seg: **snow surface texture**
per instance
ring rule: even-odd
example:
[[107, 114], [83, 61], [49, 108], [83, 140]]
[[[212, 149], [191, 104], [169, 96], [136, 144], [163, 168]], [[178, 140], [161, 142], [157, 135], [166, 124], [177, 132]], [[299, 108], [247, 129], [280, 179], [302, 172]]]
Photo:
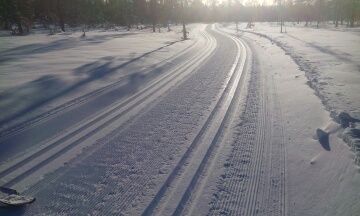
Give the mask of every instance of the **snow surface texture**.
[[358, 125], [353, 128], [347, 127], [342, 134], [342, 136], [344, 140], [351, 148], [355, 153], [355, 163], [360, 166], [360, 126]]
[[[0, 130], [4, 130], [16, 124], [50, 111], [59, 112], [53, 109], [62, 105], [71, 106], [75, 98], [79, 100], [86, 94], [97, 94], [91, 90], [108, 86], [116, 81], [128, 79], [132, 73], [139, 72], [165, 60], [194, 43], [194, 40], [186, 41], [180, 41], [181, 33], [179, 27], [174, 27], [172, 32], [162, 29], [163, 33], [152, 33], [148, 30], [138, 31], [110, 31], [96, 30], [88, 32], [86, 37], [81, 37], [81, 32], [73, 32], [50, 35], [37, 33], [22, 37], [4, 36], [0, 37], [0, 110]], [[197, 30], [189, 26], [191, 32], [196, 35]]]
[[[360, 29], [356, 28], [351, 29], [347, 28], [331, 28], [325, 24], [321, 29], [311, 28], [305, 28], [303, 24], [298, 24], [286, 23], [284, 30], [287, 33], [280, 33], [280, 26], [276, 23], [256, 23], [252, 29], [246, 29], [245, 24], [240, 25], [241, 31], [254, 34], [268, 39], [283, 49], [298, 65], [300, 70], [304, 71], [308, 80], [307, 84], [314, 89], [333, 119], [339, 123], [338, 115], [342, 112], [348, 113], [357, 120], [353, 125], [357, 125], [360, 118], [360, 80]], [[359, 148], [354, 147], [354, 143], [358, 143], [359, 136], [355, 133], [349, 132], [357, 129], [348, 129], [341, 135], [347, 143], [356, 154], [355, 160], [356, 164], [360, 165]], [[296, 77], [302, 76], [299, 73]], [[234, 29], [233, 24], [230, 28]]]
[[[76, 46], [67, 50], [71, 55], [81, 51], [85, 57], [79, 65], [59, 49], [59, 58], [70, 63], [81, 72], [81, 76], [74, 75], [71, 68], [54, 74], [65, 85], [85, 84], [40, 106], [49, 115], [6, 134], [6, 129], [0, 136], [0, 182], [37, 198], [36, 202], [22, 209], [0, 209], [0, 214], [9, 215], [171, 215], [175, 213], [179, 215], [309, 215], [356, 215], [359, 211], [360, 173], [353, 164], [353, 155], [341, 139], [331, 133], [327, 142], [321, 143], [314, 138], [317, 127], [327, 131], [330, 116], [312, 89], [306, 84], [307, 78], [291, 56], [268, 39], [251, 34], [243, 34], [242, 38], [235, 37], [234, 29], [216, 28], [200, 24], [192, 27], [190, 40], [177, 43], [179, 32], [159, 34], [138, 33], [113, 38], [106, 42]], [[2, 92], [9, 92], [24, 84], [33, 85], [32, 80], [58, 85], [46, 73], [37, 75], [35, 68], [28, 79], [17, 74], [19, 84], [11, 87], [12, 74], [1, 72], [8, 80]], [[16, 69], [23, 62], [16, 56], [23, 57], [30, 69], [48, 55], [36, 53], [33, 57], [10, 53], [0, 67]], [[89, 81], [89, 71], [101, 78]], [[61, 111], [51, 112], [64, 104], [71, 104]], [[13, 37], [26, 43], [26, 37], [36, 38], [30, 35], [23, 37]], [[134, 50], [140, 51], [134, 56], [128, 55]], [[54, 61], [55, 69], [63, 65]], [[124, 62], [116, 56], [126, 56]], [[101, 32], [109, 36], [115, 32]], [[50, 103], [54, 108], [42, 107]], [[113, 70], [104, 77], [100, 74]], [[358, 134], [353, 129], [349, 134]]]
[[[316, 128], [326, 128], [331, 119], [313, 90], [306, 85], [307, 79], [294, 60], [282, 49], [265, 38], [250, 34], [243, 35], [251, 48], [254, 58], [252, 74], [261, 77], [263, 81], [256, 92], [250, 84], [248, 100], [253, 101], [259, 100], [266, 104], [259, 107], [245, 107], [241, 118], [245, 121], [235, 120], [234, 131], [228, 138], [232, 146], [228, 158], [223, 164], [224, 173], [218, 183], [218, 191], [214, 196], [211, 208], [211, 212], [215, 215], [221, 214], [238, 215], [251, 213], [251, 209], [241, 208], [251, 203], [255, 206], [254, 215], [314, 215], [357, 215], [360, 210], [359, 201], [360, 174], [352, 160], [354, 156], [341, 139], [334, 134], [330, 134], [328, 143], [320, 143], [314, 137]], [[285, 183], [281, 177], [281, 151], [282, 142], [284, 142], [286, 155], [285, 164]], [[262, 116], [262, 113], [268, 113], [262, 127], [253, 128], [253, 124], [260, 124], [251, 117]], [[249, 145], [243, 139], [250, 142], [260, 136], [265, 136], [266, 140]], [[259, 181], [256, 193], [249, 193], [251, 185], [257, 184], [253, 182]], [[282, 184], [285, 184], [285, 203], [281, 202], [281, 192]], [[233, 26], [226, 29], [235, 35]], [[256, 160], [256, 155], [261, 158], [260, 162]], [[284, 209], [278, 208], [285, 204]], [[245, 135], [249, 139], [244, 139]]]

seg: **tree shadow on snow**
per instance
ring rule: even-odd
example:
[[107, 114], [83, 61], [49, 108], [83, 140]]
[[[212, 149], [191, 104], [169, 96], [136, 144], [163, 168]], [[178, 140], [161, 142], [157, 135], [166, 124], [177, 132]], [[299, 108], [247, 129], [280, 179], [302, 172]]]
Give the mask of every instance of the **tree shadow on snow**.
[[358, 64], [358, 62], [351, 59], [351, 55], [347, 53], [333, 50], [332, 51], [331, 47], [327, 47], [321, 46], [313, 42], [308, 42], [290, 34], [287, 34], [287, 36], [299, 41], [300, 41], [313, 48], [321, 52], [332, 56], [342, 61], [354, 64], [355, 65], [359, 68], [360, 68], [360, 64]]
[[87, 37], [83, 39], [76, 37], [61, 39], [48, 43], [37, 43], [25, 45], [20, 46], [13, 48], [0, 52], [0, 63], [3, 62], [14, 59], [20, 59], [25, 57], [29, 55], [40, 54], [52, 52], [69, 49], [71, 48], [94, 44], [102, 43], [115, 38], [120, 38], [138, 33], [120, 33], [122, 34], [102, 35], [98, 35]]
[[[116, 58], [110, 56], [101, 58], [101, 59], [81, 66], [75, 69], [73, 73], [78, 76], [86, 75], [86, 78], [80, 80], [72, 84], [67, 83], [55, 76], [46, 75], [38, 79], [12, 89], [0, 95], [1, 103], [0, 104], [0, 108], [5, 111], [3, 116], [0, 115], [0, 125], [4, 125], [15, 119], [19, 118], [32, 111], [46, 104], [72, 92], [94, 81], [103, 79], [115, 73], [119, 70], [151, 54], [181, 41], [182, 40], [177, 40], [145, 53], [122, 64], [115, 66], [111, 65], [116, 62]], [[139, 73], [134, 73], [126, 78], [130, 81], [126, 87], [127, 89], [122, 88], [122, 91], [127, 94], [136, 90], [141, 80], [145, 80], [146, 76]], [[28, 103], [24, 102], [24, 97], [29, 99]], [[31, 89], [28, 92], [27, 89]]]

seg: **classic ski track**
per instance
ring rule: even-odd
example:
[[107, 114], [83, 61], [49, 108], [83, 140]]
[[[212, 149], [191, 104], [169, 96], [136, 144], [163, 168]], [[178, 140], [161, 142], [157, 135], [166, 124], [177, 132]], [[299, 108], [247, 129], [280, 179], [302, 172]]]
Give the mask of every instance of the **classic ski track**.
[[[120, 198], [116, 200], [117, 206], [122, 208], [133, 201], [134, 197], [141, 194], [140, 190], [138, 193], [132, 194], [126, 194], [127, 196], [118, 197]], [[135, 186], [134, 186], [131, 181], [129, 184], [124, 186], [123, 188], [126, 188], [126, 191], [134, 191]], [[104, 208], [108, 211], [106, 211], [101, 214], [106, 215], [112, 215], [111, 210], [111, 203], [107, 205], [110, 205], [109, 208]], [[211, 44], [215, 46], [216, 42], [216, 41], [212, 36], [210, 40], [214, 40], [214, 43]], [[140, 177], [136, 179], [134, 179], [134, 182], [138, 182], [138, 179], [142, 178]], [[152, 160], [148, 162], [151, 164], [156, 161], [154, 160]], [[150, 177], [151, 176], [146, 176], [147, 178], [147, 180], [151, 180]], [[106, 192], [102, 194], [107, 194], [105, 193], [110, 191], [104, 191]]]
[[[205, 156], [201, 162], [199, 169], [196, 172], [189, 187], [187, 188], [183, 198], [177, 207], [174, 215], [183, 215], [185, 208], [191, 197], [195, 193], [195, 189], [200, 180], [201, 176], [209, 163], [211, 163], [211, 157], [214, 153], [217, 144], [221, 136], [224, 132], [225, 125], [228, 120], [232, 114], [231, 112], [233, 107], [235, 106], [234, 101], [235, 94], [239, 92], [241, 87], [240, 85], [245, 73], [245, 67], [247, 55], [245, 44], [241, 41], [236, 38], [217, 29], [217, 32], [223, 35], [228, 37], [232, 40], [237, 44], [239, 55], [240, 53], [240, 45], [245, 54], [242, 55], [243, 58], [240, 64], [237, 65], [236, 70], [238, 71], [241, 69], [241, 74], [240, 78], [237, 83], [234, 92], [234, 96], [231, 101], [226, 111], [224, 118], [222, 120], [221, 125], [217, 130], [215, 137], [211, 144], [211, 145], [207, 151]], [[241, 68], [237, 68], [238, 66]]]
[[[1, 178], [4, 174], [2, 171], [0, 174], [0, 176]], [[158, 81], [160, 80], [156, 81], [156, 83], [160, 82]], [[112, 110], [115, 110], [117, 108], [114, 109], [113, 107]], [[188, 62], [184, 62], [187, 63], [188, 63]], [[199, 56], [201, 56], [200, 54]], [[190, 64], [191, 63], [189, 63], [189, 64]], [[181, 69], [181, 68], [180, 67], [180, 69]], [[171, 75], [171, 74], [170, 73], [170, 75]], [[145, 90], [144, 89], [144, 91], [145, 91]], [[14, 168], [14, 167], [13, 166], [13, 168]]]
[[[265, 210], [261, 208], [271, 209], [271, 212], [259, 212], [267, 215], [271, 214], [278, 215], [285, 215], [285, 207], [286, 203], [285, 196], [285, 157], [283, 128], [281, 118], [282, 115], [276, 92], [275, 85], [272, 79], [266, 78], [267, 74], [262, 74], [260, 77], [260, 105], [259, 113], [260, 117], [258, 121], [259, 126], [257, 130], [259, 134], [257, 144], [255, 163], [250, 169], [253, 173], [250, 180], [251, 184], [248, 188], [246, 197], [248, 198], [244, 208], [244, 215], [254, 215], [258, 213], [258, 210], [263, 211]], [[280, 195], [279, 203], [276, 209], [273, 209], [274, 203], [272, 203], [274, 195]], [[280, 144], [273, 143], [275, 138], [276, 132], [280, 134], [281, 139]], [[274, 182], [279, 178], [280, 184], [280, 188], [274, 188]], [[271, 151], [279, 151], [280, 155], [278, 159]], [[280, 167], [272, 166], [276, 163], [280, 163]], [[258, 200], [259, 192], [262, 192], [262, 195]], [[275, 128], [277, 123], [279, 128]], [[276, 172], [280, 170], [280, 174]], [[273, 120], [277, 118], [278, 121]], [[266, 200], [264, 204], [264, 199]]]
[[[126, 195], [118, 198], [120, 199], [114, 200], [110, 203], [109, 202], [106, 209], [105, 207], [105, 211], [102, 211], [102, 215], [114, 215], [111, 212], [113, 206], [112, 205], [113, 202], [116, 202], [117, 206], [117, 208], [123, 208], [130, 203], [133, 202], [134, 197], [135, 197], [141, 194], [141, 191], [136, 192], [138, 193], [133, 193], [136, 186], [133, 185], [133, 182], [142, 182], [138, 180], [141, 179], [140, 175], [137, 179], [133, 179], [133, 181], [126, 185], [124, 185], [123, 190], [126, 188], [126, 191], [131, 191], [133, 192], [129, 194], [127, 193], [124, 194]], [[111, 193], [111, 187], [108, 187], [108, 190], [106, 190], [102, 191], [102, 196], [99, 196], [98, 199], [94, 200], [90, 203], [91, 206], [95, 206], [99, 201], [99, 200], [103, 200], [106, 195], [110, 193]], [[80, 200], [81, 198], [81, 194], [77, 192], [74, 194], [78, 194]], [[148, 181], [152, 179], [148, 178], [151, 176], [146, 176]], [[148, 162], [151, 164], [155, 161], [153, 160]], [[215, 43], [212, 43], [212, 46], [215, 47], [216, 41]], [[211, 37], [211, 41], [215, 39]], [[82, 190], [86, 192], [86, 189]]]
[[274, 94], [275, 112], [279, 120], [278, 125], [279, 123], [278, 128], [280, 135], [281, 139], [280, 144], [280, 148], [278, 153], [281, 160], [280, 164], [281, 168], [281, 176], [280, 180], [281, 184], [281, 192], [279, 197], [279, 201], [282, 202], [280, 209], [281, 213], [277, 215], [288, 215], [287, 208], [287, 200], [288, 200], [286, 191], [287, 191], [287, 159], [287, 155], [284, 128], [283, 114], [281, 108], [281, 101], [278, 95], [278, 91], [276, 83], [273, 77], [272, 78], [273, 86], [274, 90]]
[[[102, 129], [109, 124], [116, 120], [116, 118], [111, 118], [111, 119], [102, 124], [70, 144], [62, 148], [43, 160], [41, 160], [34, 166], [32, 166], [23, 172], [22, 168], [28, 164], [42, 156], [55, 147], [60, 146], [64, 141], [60, 139], [56, 146], [49, 145], [25, 158], [1, 169], [0, 174], [0, 178], [6, 177], [18, 171], [20, 173], [1, 184], [4, 186], [12, 186], [20, 182], [37, 170], [49, 163], [51, 161], [62, 155], [78, 144], [84, 139], [88, 138], [89, 134], [91, 135]], [[91, 119], [88, 123], [84, 123], [81, 127], [70, 132], [64, 136], [71, 135], [65, 140], [68, 140], [77, 135], [79, 130], [81, 132], [103, 117], [103, 115], [109, 116], [120, 107], [124, 106], [124, 107], [138, 98], [146, 94], [149, 90], [154, 89], [151, 93], [147, 94], [147, 98], [154, 94], [159, 90], [165, 88], [173, 79], [182, 75], [187, 72], [192, 66], [192, 64], [202, 62], [210, 56], [215, 48], [215, 41], [206, 33], [206, 40], [208, 44], [206, 49], [194, 58], [181, 64], [170, 73], [160, 79], [155, 81], [148, 87], [121, 103], [102, 114]], [[133, 105], [125, 110], [129, 111], [132, 108], [142, 103], [142, 100], [139, 100]], [[120, 118], [126, 111], [115, 116]], [[157, 83], [166, 82], [159, 87], [158, 87]]]
[[[141, 190], [139, 192], [131, 194], [125, 193], [125, 196], [120, 197], [118, 200], [114, 200], [114, 202], [116, 202], [118, 207], [123, 207], [132, 202], [133, 202], [134, 196], [137, 196], [141, 194]], [[95, 205], [103, 200], [107, 194], [111, 193], [110, 189], [102, 191], [102, 195], [99, 196], [98, 199], [94, 200], [88, 205], [92, 206], [96, 206]], [[81, 192], [86, 192], [87, 190], [80, 186], [76, 186], [76, 191], [75, 196], [80, 200], [84, 198], [81, 194], [84, 194]], [[35, 184], [31, 189], [31, 191], [27, 191], [27, 193], [34, 194], [41, 189], [45, 185], [41, 184]], [[45, 184], [51, 184], [51, 182], [57, 181], [55, 180], [64, 174], [65, 173], [61, 173], [56, 175], [47, 176], [47, 183]], [[134, 187], [136, 187], [131, 183], [127, 185], [125, 185], [126, 191], [134, 191]], [[103, 215], [112, 215], [112, 213], [110, 213], [112, 205], [110, 203], [108, 208], [105, 209], [107, 210], [101, 214]], [[95, 146], [97, 147], [90, 152], [92, 152], [101, 147], [102, 146]], [[216, 43], [212, 43], [212, 45], [214, 49]], [[81, 159], [77, 157], [76, 161], [81, 161]], [[136, 183], [140, 177], [137, 179], [133, 179]], [[213, 40], [213, 37], [209, 39]], [[82, 157], [80, 158], [83, 158], [83, 154]], [[152, 163], [152, 161], [149, 162]], [[149, 177], [148, 180], [150, 180]], [[75, 190], [74, 187], [73, 190]]]
[[[267, 141], [269, 137], [267, 132], [265, 131], [269, 129], [268, 121], [271, 117], [268, 112], [267, 107], [267, 102], [265, 98], [264, 91], [265, 88], [261, 88], [260, 107], [260, 111], [259, 126], [257, 130], [260, 135], [256, 141], [257, 145], [256, 157], [254, 163], [253, 169], [255, 174], [250, 176], [254, 178], [250, 180], [251, 184], [247, 193], [249, 198], [245, 206], [245, 215], [254, 215], [255, 206], [257, 199], [257, 194], [258, 196], [257, 189], [259, 188], [259, 184], [261, 175], [260, 173], [263, 166], [263, 159], [265, 147], [266, 139]], [[264, 86], [265, 82], [262, 78], [260, 86]]]
[[[229, 73], [230, 75], [225, 88], [223, 90], [219, 99], [202, 127], [194, 139], [173, 170], [155, 196], [143, 212], [142, 215], [161, 214], [161, 213], [155, 211], [161, 207], [162, 211], [165, 207], [160, 202], [171, 189], [169, 186], [176, 183], [178, 176], [185, 172], [183, 169], [190, 166], [192, 157], [200, 142], [204, 137], [208, 129], [212, 124], [217, 113], [221, 109], [226, 110], [224, 115], [221, 120], [221, 122], [215, 131], [217, 131], [211, 142], [207, 148], [202, 150], [206, 152], [200, 163], [196, 164], [197, 168], [196, 171], [192, 177], [190, 183], [187, 187], [173, 214], [178, 215], [182, 214], [183, 209], [191, 195], [194, 187], [196, 186], [197, 182], [209, 159], [220, 135], [226, 119], [228, 118], [230, 109], [233, 105], [234, 97], [236, 93], [243, 76], [243, 71], [246, 59], [246, 51], [244, 55], [240, 55], [240, 47], [245, 48], [240, 42], [229, 36], [217, 30], [217, 32], [231, 39], [237, 45], [237, 54], [232, 68]], [[221, 106], [232, 91], [233, 94], [226, 108]], [[240, 56], [243, 59], [239, 62]]]
[[[245, 161], [231, 161], [234, 167], [240, 167], [236, 174], [241, 176], [241, 180], [231, 178], [230, 182], [224, 182], [228, 190], [241, 192], [235, 196], [236, 202], [231, 202], [231, 200], [216, 200], [214, 205], [231, 215], [254, 215], [258, 214], [267, 215], [287, 215], [286, 180], [286, 150], [285, 146], [281, 107], [277, 93], [276, 85], [274, 81], [265, 78], [266, 74], [258, 74], [258, 72], [251, 76], [256, 85], [252, 81], [246, 102], [244, 112], [242, 116], [247, 117], [240, 130], [241, 137], [239, 143], [250, 143], [244, 146], [235, 146], [239, 149], [235, 149], [234, 156], [229, 159], [240, 158], [248, 158], [250, 164], [246, 165]], [[272, 83], [269, 94], [269, 82], [273, 82]], [[252, 134], [253, 129], [258, 132]], [[278, 137], [281, 140], [276, 140], [276, 134]], [[255, 155], [252, 159], [251, 155]], [[241, 193], [245, 190], [245, 194]], [[210, 212], [211, 215], [216, 214]], [[270, 111], [273, 112], [271, 116]]]
[[[186, 210], [182, 215], [196, 215], [194, 211], [199, 201], [201, 202], [201, 194], [203, 194], [205, 188], [210, 181], [214, 180], [210, 177], [213, 170], [215, 169], [217, 161], [221, 158], [221, 156], [224, 152], [225, 148], [227, 148], [226, 137], [230, 135], [231, 131], [231, 125], [233, 124], [236, 117], [236, 112], [238, 112], [243, 103], [241, 103], [247, 96], [247, 90], [248, 86], [247, 83], [250, 73], [247, 71], [242, 78], [240, 85], [237, 90], [236, 97], [232, 103], [235, 103], [230, 108], [232, 114], [227, 117], [230, 119], [225, 120], [226, 124], [224, 126], [217, 145], [216, 144], [216, 149], [211, 156], [212, 158], [210, 162], [205, 166], [207, 166], [202, 173], [200, 181], [197, 187], [193, 190], [198, 190], [192, 192], [193, 196], [189, 201]], [[248, 54], [246, 59], [245, 66], [244, 70], [248, 70], [249, 66], [249, 62], [251, 59], [252, 55], [245, 42], [236, 35], [232, 35], [235, 40], [240, 40], [244, 46], [244, 48]], [[223, 33], [228, 34], [228, 33], [223, 31]]]
[[[131, 76], [131, 74], [119, 78], [119, 80], [100, 88], [86, 94], [73, 99], [46, 112], [38, 115], [30, 119], [15, 125], [3, 130], [0, 130], [0, 141], [13, 136], [21, 132], [39, 124], [49, 119], [53, 118], [69, 109], [80, 105], [113, 89], [117, 87], [118, 85], [123, 83], [127, 76]], [[199, 45], [199, 40], [195, 40], [195, 41], [175, 55], [163, 60], [156, 64], [156, 68], [162, 67], [166, 65], [171, 63], [174, 59], [179, 58], [187, 53], [190, 53], [191, 50], [195, 48], [198, 43]], [[141, 70], [141, 72], [150, 72], [155, 69], [146, 68]], [[184, 61], [191, 59], [191, 57], [196, 56], [196, 54], [188, 57]], [[200, 35], [204, 37], [203, 32], [200, 32]], [[180, 65], [183, 62], [181, 62], [174, 66]]]

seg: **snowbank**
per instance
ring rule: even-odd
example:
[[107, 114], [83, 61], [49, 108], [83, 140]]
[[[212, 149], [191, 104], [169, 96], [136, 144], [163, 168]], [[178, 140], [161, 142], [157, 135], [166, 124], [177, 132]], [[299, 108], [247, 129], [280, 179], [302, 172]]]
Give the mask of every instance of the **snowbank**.
[[360, 125], [358, 125], [354, 128], [347, 128], [343, 131], [342, 136], [343, 139], [355, 153], [355, 157], [354, 158], [356, 164], [360, 166]]
[[360, 32], [358, 28], [350, 29], [341, 28], [337, 29], [322, 29], [306, 28], [290, 24], [286, 28], [286, 33], [281, 34], [279, 25], [272, 23], [256, 23], [254, 29], [248, 29], [242, 28], [241, 30], [267, 38], [282, 48], [287, 54], [291, 56], [294, 60], [304, 72], [309, 81], [308, 84], [315, 90], [325, 106], [331, 113], [333, 118], [341, 112], [344, 111], [359, 119], [360, 115], [359, 106], [360, 108], [360, 84]]
[[[316, 94], [321, 100], [333, 119], [340, 124], [338, 117], [342, 113], [347, 113], [354, 118], [353, 125], [360, 119], [360, 43], [360, 28], [334, 28], [324, 24], [319, 30], [313, 27], [306, 27], [302, 24], [295, 24], [289, 23], [284, 27], [285, 33], [280, 33], [280, 26], [276, 23], [256, 23], [252, 29], [246, 29], [245, 23], [240, 26], [242, 32], [250, 37], [256, 35], [267, 39], [281, 48], [296, 62], [300, 70], [304, 71], [307, 79], [307, 84], [314, 89]], [[345, 129], [342, 135], [345, 142], [354, 150], [356, 155], [355, 160], [358, 165], [360, 160], [358, 147], [359, 139], [355, 128], [347, 128], [350, 125], [344, 126]], [[235, 29], [235, 25], [232, 25], [227, 28]]]

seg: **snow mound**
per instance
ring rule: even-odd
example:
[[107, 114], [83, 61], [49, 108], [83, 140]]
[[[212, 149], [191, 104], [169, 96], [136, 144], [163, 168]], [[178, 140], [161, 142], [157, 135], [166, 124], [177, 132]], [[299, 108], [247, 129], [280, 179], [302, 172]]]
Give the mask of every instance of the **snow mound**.
[[336, 118], [335, 120], [344, 128], [351, 127], [349, 126], [353, 123], [360, 122], [360, 120], [357, 119], [350, 116], [351, 115], [345, 112], [341, 112]]
[[358, 124], [353, 128], [349, 127], [344, 130], [342, 134], [342, 137], [343, 139], [355, 153], [355, 164], [356, 164], [360, 166], [360, 125]]
[[360, 167], [360, 123], [359, 125], [360, 120], [355, 118], [354, 118], [347, 113], [343, 112], [341, 112], [335, 119], [344, 129], [341, 135], [342, 139], [346, 142], [351, 149], [351, 150], [355, 152], [355, 164], [359, 165]]

